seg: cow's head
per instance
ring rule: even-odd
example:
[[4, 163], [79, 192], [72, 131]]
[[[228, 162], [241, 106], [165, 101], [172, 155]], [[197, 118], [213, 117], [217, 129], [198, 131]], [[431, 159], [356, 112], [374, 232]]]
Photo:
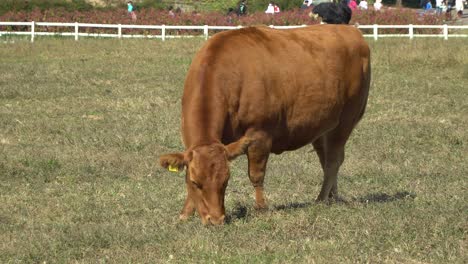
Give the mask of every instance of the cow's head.
[[160, 157], [160, 163], [162, 167], [167, 168], [176, 167], [180, 169], [186, 168], [186, 180], [188, 197], [194, 205], [204, 224], [220, 224], [224, 223], [225, 213], [224, 201], [225, 193], [229, 178], [229, 161], [246, 152], [246, 151], [252, 140], [244, 137], [238, 141], [226, 146], [220, 143], [216, 143], [197, 146], [182, 153], [167, 154]]

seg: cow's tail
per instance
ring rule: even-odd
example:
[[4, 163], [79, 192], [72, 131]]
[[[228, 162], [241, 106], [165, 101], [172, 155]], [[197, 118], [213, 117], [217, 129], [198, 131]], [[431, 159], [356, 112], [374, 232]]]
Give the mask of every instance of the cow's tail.
[[370, 88], [371, 78], [371, 64], [370, 55], [364, 58], [363, 57], [362, 70], [362, 90], [363, 94], [362, 98], [363, 102], [361, 106], [361, 109], [358, 120], [360, 120], [364, 114], [366, 107]]

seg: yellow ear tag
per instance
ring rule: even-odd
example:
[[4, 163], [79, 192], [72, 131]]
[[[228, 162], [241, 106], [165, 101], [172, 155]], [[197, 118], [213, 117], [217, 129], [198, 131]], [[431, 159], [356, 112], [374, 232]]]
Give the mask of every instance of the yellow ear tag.
[[174, 172], [178, 172], [179, 171], [178, 167], [170, 165], [169, 164], [168, 169], [169, 171]]

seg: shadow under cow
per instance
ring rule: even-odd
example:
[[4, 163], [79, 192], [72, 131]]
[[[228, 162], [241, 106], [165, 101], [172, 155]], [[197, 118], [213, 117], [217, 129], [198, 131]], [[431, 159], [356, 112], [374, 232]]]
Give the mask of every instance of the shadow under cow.
[[360, 198], [356, 198], [352, 199], [356, 202], [363, 203], [384, 203], [397, 201], [402, 200], [406, 200], [410, 199], [413, 200], [416, 196], [416, 194], [408, 192], [409, 191], [401, 191], [403, 192], [398, 192], [392, 195], [391, 195], [384, 193], [373, 193]]
[[[405, 191], [401, 191], [393, 194], [389, 194], [381, 192], [368, 194], [362, 197], [352, 198], [350, 202], [342, 197], [339, 197], [329, 204], [334, 204], [349, 205], [353, 203], [361, 203], [365, 204], [374, 203], [386, 203], [393, 202], [401, 200], [414, 200], [416, 194]], [[232, 212], [226, 217], [226, 223], [229, 224], [237, 220], [243, 220], [245, 221], [253, 215], [249, 210], [247, 206], [241, 204], [237, 204], [234, 208]], [[259, 211], [276, 211], [291, 210], [307, 208], [315, 205], [315, 202], [293, 202], [274, 206], [269, 209], [261, 210]]]
[[233, 221], [243, 219], [241, 220], [246, 220], [248, 217], [248, 210], [246, 206], [241, 204], [236, 204], [236, 205], [231, 213], [232, 214], [226, 215], [225, 223], [228, 224], [232, 223]]

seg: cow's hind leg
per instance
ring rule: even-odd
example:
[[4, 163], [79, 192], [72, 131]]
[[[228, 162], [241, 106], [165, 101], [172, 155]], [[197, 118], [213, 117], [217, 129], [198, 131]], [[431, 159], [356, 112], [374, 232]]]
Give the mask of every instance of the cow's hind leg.
[[325, 135], [313, 142], [313, 145], [319, 157], [320, 161], [324, 174], [324, 178], [321, 190], [319, 196], [317, 197], [317, 201], [328, 201], [328, 199], [337, 199], [338, 195], [338, 189], [337, 184], [338, 172], [340, 167], [344, 160], [344, 142], [328, 135]]
[[271, 141], [263, 138], [259, 138], [254, 141], [249, 147], [247, 153], [248, 158], [248, 162], [249, 178], [252, 184], [255, 189], [255, 197], [256, 201], [255, 206], [256, 209], [266, 209], [267, 207], [264, 196], [264, 189], [263, 185], [267, 162], [271, 148]]
[[344, 153], [345, 145], [355, 126], [364, 113], [367, 96], [367, 91], [366, 94], [348, 103], [344, 108], [337, 127], [326, 133], [316, 140], [313, 145], [316, 150], [320, 160], [324, 174], [324, 179], [321, 191], [316, 201], [327, 201], [329, 198], [338, 199], [337, 176], [339, 169], [343, 162], [345, 154]]

